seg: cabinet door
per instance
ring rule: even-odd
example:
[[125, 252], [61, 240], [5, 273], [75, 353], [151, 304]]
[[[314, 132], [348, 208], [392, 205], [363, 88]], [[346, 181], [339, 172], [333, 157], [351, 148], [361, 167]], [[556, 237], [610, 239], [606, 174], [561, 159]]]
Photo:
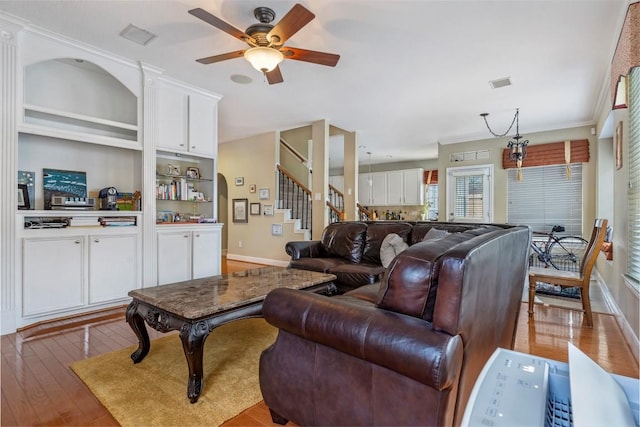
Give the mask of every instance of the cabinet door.
[[404, 170], [404, 180], [403, 203], [406, 205], [422, 205], [424, 201], [423, 169]]
[[221, 274], [221, 234], [220, 230], [211, 230], [199, 231], [193, 231], [193, 279], [218, 275]]
[[387, 205], [401, 205], [404, 203], [403, 196], [403, 171], [391, 171], [387, 173]]
[[47, 238], [28, 238], [23, 240], [23, 264], [22, 268], [23, 276], [23, 316], [25, 316], [84, 306], [84, 262], [83, 258], [85, 243], [84, 236], [69, 237], [51, 239]]
[[200, 95], [195, 94], [189, 96], [189, 145], [188, 149], [191, 153], [214, 157], [216, 152], [217, 144], [217, 101], [211, 99]]
[[371, 197], [371, 205], [376, 206], [383, 206], [387, 204], [387, 191], [386, 172], [371, 173], [372, 180]]
[[158, 232], [158, 285], [183, 281], [191, 279], [191, 232], [187, 231], [182, 231], [178, 232]]
[[365, 206], [371, 206], [371, 186], [369, 182], [369, 174], [358, 174], [358, 199], [359, 203]]
[[89, 303], [97, 303], [126, 297], [129, 291], [139, 287], [137, 282], [138, 272], [138, 258], [137, 254], [138, 240], [137, 235], [104, 236], [90, 236], [89, 251]]
[[156, 144], [157, 148], [186, 152], [188, 148], [187, 144], [188, 130], [187, 126], [188, 120], [188, 95], [171, 87], [159, 86], [156, 92]]

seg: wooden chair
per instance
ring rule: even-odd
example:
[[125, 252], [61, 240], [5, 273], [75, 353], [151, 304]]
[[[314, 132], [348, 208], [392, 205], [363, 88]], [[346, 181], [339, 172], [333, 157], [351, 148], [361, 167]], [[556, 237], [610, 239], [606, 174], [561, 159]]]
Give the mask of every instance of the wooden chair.
[[596, 219], [590, 240], [581, 263], [580, 268], [578, 272], [572, 272], [552, 269], [548, 268], [532, 267], [529, 268], [529, 294], [528, 309], [529, 317], [533, 316], [534, 301], [537, 282], [547, 283], [564, 287], [576, 287], [580, 288], [582, 304], [587, 326], [592, 327], [593, 323], [591, 307], [589, 296], [590, 277], [605, 236], [607, 225], [607, 219]]

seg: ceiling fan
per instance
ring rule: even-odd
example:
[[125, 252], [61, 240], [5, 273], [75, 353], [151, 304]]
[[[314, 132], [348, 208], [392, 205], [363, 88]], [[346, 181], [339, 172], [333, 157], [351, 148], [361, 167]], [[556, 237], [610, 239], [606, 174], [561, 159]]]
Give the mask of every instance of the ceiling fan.
[[275, 12], [267, 7], [259, 7], [254, 10], [254, 15], [260, 23], [249, 26], [244, 32], [220, 19], [201, 8], [197, 8], [187, 11], [192, 15], [248, 44], [251, 48], [197, 59], [198, 63], [209, 64], [244, 56], [251, 63], [253, 67], [265, 74], [269, 84], [283, 83], [283, 78], [278, 64], [284, 59], [291, 59], [334, 67], [341, 56], [334, 54], [284, 46], [283, 45], [288, 39], [313, 19], [315, 15], [300, 4], [296, 4], [275, 26], [270, 24], [275, 18]]

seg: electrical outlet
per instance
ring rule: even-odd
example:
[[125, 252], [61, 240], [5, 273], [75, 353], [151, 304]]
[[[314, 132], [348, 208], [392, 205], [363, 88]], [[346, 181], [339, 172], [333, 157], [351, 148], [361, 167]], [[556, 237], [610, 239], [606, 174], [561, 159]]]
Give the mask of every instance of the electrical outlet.
[[243, 245], [242, 241], [238, 241], [238, 247], [242, 248]]

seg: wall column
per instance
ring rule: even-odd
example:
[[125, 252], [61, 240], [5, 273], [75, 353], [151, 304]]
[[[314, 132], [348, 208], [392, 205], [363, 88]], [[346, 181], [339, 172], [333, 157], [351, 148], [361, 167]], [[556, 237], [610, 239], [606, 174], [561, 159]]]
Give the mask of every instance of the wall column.
[[325, 119], [312, 123], [313, 156], [312, 203], [312, 240], [319, 240], [324, 228], [328, 223], [328, 209], [326, 206], [326, 201], [328, 197], [328, 174], [329, 152], [329, 124]]
[[351, 221], [358, 220], [358, 213], [356, 204], [358, 191], [358, 175], [359, 171], [358, 164], [358, 149], [357, 136], [355, 132], [346, 132], [344, 135], [344, 188], [343, 186], [345, 212], [347, 221]]

